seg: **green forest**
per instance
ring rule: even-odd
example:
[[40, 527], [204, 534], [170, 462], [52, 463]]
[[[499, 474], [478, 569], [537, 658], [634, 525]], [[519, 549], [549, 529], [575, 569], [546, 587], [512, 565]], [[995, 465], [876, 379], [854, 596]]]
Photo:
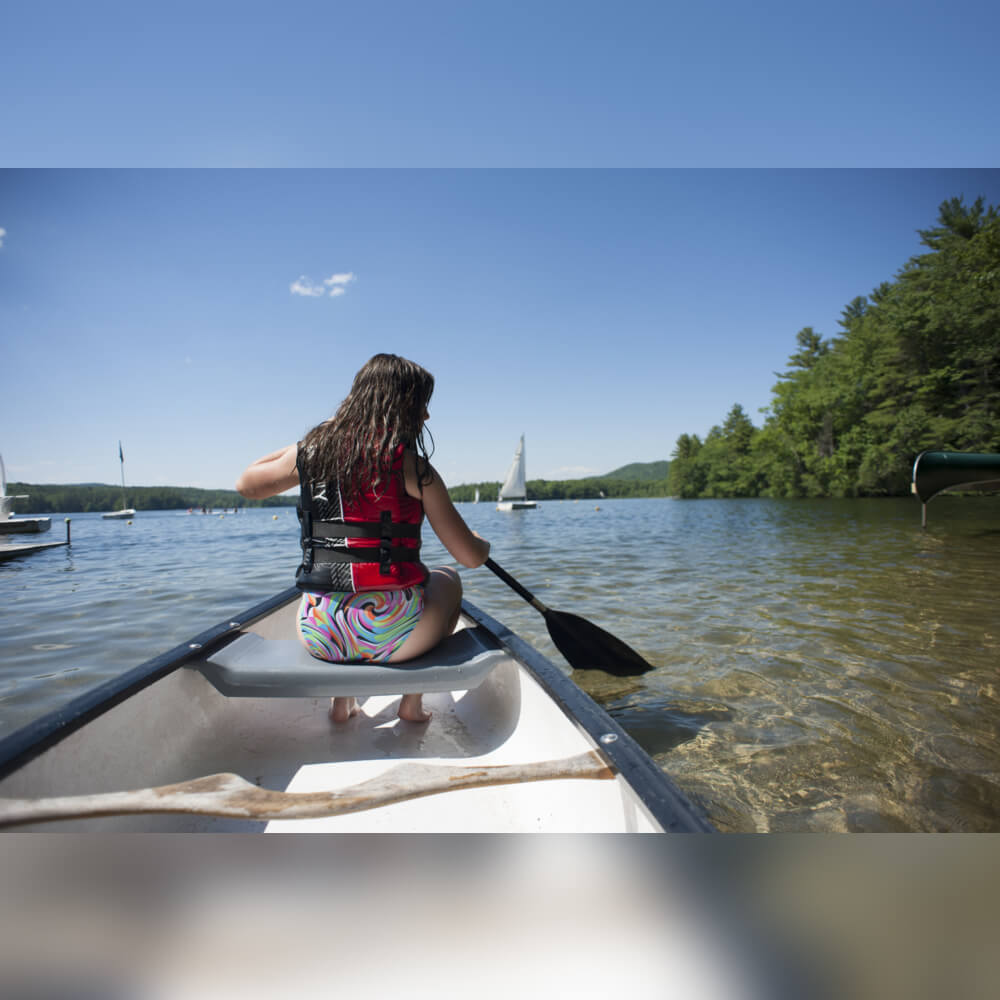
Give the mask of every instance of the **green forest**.
[[[659, 479], [625, 478], [613, 473], [606, 476], [559, 481], [551, 481], [540, 479], [526, 481], [527, 494], [530, 499], [538, 501], [588, 499], [623, 497], [668, 496], [668, 484], [665, 476]], [[468, 502], [473, 500], [477, 487], [482, 502], [496, 502], [501, 481], [474, 483], [449, 488], [449, 494], [454, 502]], [[667, 463], [650, 463], [666, 466]]]
[[[108, 512], [121, 509], [122, 491], [120, 486], [99, 484], [60, 485], [17, 483], [7, 483], [9, 495], [28, 495], [29, 499], [17, 501], [14, 508], [18, 514], [35, 514], [90, 512]], [[242, 507], [294, 506], [297, 500], [296, 496], [280, 496], [252, 502], [232, 490], [207, 490], [194, 488], [162, 486], [158, 487], [128, 487], [126, 493], [127, 505], [137, 510], [205, 509], [231, 509]]]
[[684, 433], [677, 440], [669, 468], [668, 493], [680, 497], [833, 497], [888, 496], [908, 493], [913, 460], [922, 450], [1000, 452], [1000, 221], [996, 207], [985, 208], [981, 197], [969, 206], [959, 197], [941, 204], [936, 226], [919, 232], [925, 251], [909, 259], [894, 278], [844, 306], [836, 335], [826, 338], [807, 325], [796, 336], [797, 347], [777, 381], [761, 427], [756, 427], [738, 403], [703, 439]]

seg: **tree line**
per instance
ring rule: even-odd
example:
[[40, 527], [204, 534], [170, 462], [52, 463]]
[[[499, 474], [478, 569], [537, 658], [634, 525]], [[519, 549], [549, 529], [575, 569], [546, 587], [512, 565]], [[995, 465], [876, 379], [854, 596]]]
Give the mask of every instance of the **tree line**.
[[923, 450], [1000, 452], [1000, 219], [996, 206], [985, 207], [981, 197], [968, 207], [961, 197], [942, 202], [935, 227], [919, 231], [925, 251], [910, 258], [894, 279], [851, 301], [842, 311], [838, 333], [827, 339], [808, 325], [799, 332], [785, 371], [778, 374], [762, 427], [756, 427], [738, 403], [703, 439], [684, 433], [677, 440], [668, 473], [668, 492], [678, 497], [834, 497], [902, 495], [908, 492], [914, 458]]
[[[122, 501], [121, 487], [101, 484], [66, 485], [7, 483], [9, 495], [27, 494], [29, 499], [17, 501], [14, 506], [17, 513], [36, 514], [83, 512], [108, 512], [120, 509]], [[165, 487], [129, 487], [126, 492], [127, 505], [137, 510], [185, 510], [191, 508], [225, 509], [245, 507], [295, 506], [297, 496], [280, 496], [259, 500], [248, 500], [235, 491], [163, 486]]]
[[[526, 481], [527, 497], [538, 501], [660, 496], [668, 496], [668, 483], [666, 478], [647, 480], [610, 477], [591, 477], [580, 479], [553, 481], [539, 479]], [[454, 502], [472, 502], [478, 488], [482, 502], [495, 502], [501, 485], [498, 481], [464, 484], [449, 488], [449, 494]]]

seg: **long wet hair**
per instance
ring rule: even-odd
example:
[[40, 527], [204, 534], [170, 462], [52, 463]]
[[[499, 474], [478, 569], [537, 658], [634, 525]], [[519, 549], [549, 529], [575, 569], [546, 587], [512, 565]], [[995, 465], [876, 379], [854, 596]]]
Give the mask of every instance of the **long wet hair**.
[[418, 456], [418, 477], [421, 484], [430, 482], [429, 456], [433, 451], [433, 437], [429, 453], [424, 438], [424, 417], [434, 389], [434, 376], [416, 363], [392, 354], [377, 354], [362, 367], [355, 377], [350, 391], [332, 418], [316, 426], [306, 434], [301, 445], [311, 454], [310, 468], [314, 476], [321, 481], [338, 480], [344, 496], [356, 495], [368, 488], [377, 489], [389, 481], [392, 465], [399, 445], [414, 449]]

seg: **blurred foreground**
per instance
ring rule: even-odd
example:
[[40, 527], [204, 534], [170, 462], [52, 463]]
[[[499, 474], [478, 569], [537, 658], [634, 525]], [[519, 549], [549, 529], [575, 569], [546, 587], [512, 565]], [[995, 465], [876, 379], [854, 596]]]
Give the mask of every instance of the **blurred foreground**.
[[518, 996], [658, 998], [891, 997], [995, 997], [996, 891], [1000, 841], [976, 836], [548, 837], [111, 836], [6, 834], [0, 841], [0, 995], [6, 998], [229, 998], [330, 995], [503, 998]]

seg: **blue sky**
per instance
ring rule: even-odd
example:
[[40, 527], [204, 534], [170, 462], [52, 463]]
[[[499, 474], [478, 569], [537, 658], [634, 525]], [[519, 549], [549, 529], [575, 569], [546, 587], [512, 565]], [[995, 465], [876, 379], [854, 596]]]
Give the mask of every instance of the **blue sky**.
[[801, 327], [811, 325], [829, 337], [846, 302], [890, 278], [920, 246], [914, 230], [933, 224], [940, 201], [959, 194], [1000, 204], [998, 113], [1000, 6], [979, 2], [714, 3], [424, 0], [371, 3], [177, 0], [170, 4], [52, 1], [0, 6], [0, 446], [10, 477], [39, 482], [117, 480], [117, 440], [123, 439], [130, 483], [226, 487], [251, 458], [296, 438], [335, 407], [358, 366], [375, 350], [402, 352], [425, 364], [439, 379], [432, 414], [438, 468], [450, 483], [502, 478], [520, 432], [527, 434], [528, 476], [571, 477], [668, 457], [680, 432], [703, 434], [739, 401], [756, 422]]
[[997, 164], [1000, 5], [988, 0], [871, 0], [671, 3], [666, 0], [508, 0], [382, 0], [369, 4], [330, 0], [178, 0], [156, 5], [126, 0], [48, 0], [44, 3], [6, 3], [0, 11], [0, 160], [8, 166], [926, 166], [989, 167]]
[[833, 336], [843, 306], [891, 277], [920, 246], [916, 229], [933, 226], [941, 200], [958, 195], [1000, 204], [998, 170], [277, 170], [0, 170], [0, 326], [3, 342], [0, 449], [10, 478], [35, 482], [118, 481], [117, 441], [123, 440], [128, 483], [230, 487], [248, 461], [296, 439], [335, 408], [358, 367], [375, 351], [401, 352], [427, 366], [438, 378], [430, 424], [438, 444], [434, 462], [449, 484], [502, 478], [521, 432], [526, 434], [529, 477], [566, 478], [669, 457], [679, 433], [706, 433], [738, 401], [756, 421], [803, 325]]

